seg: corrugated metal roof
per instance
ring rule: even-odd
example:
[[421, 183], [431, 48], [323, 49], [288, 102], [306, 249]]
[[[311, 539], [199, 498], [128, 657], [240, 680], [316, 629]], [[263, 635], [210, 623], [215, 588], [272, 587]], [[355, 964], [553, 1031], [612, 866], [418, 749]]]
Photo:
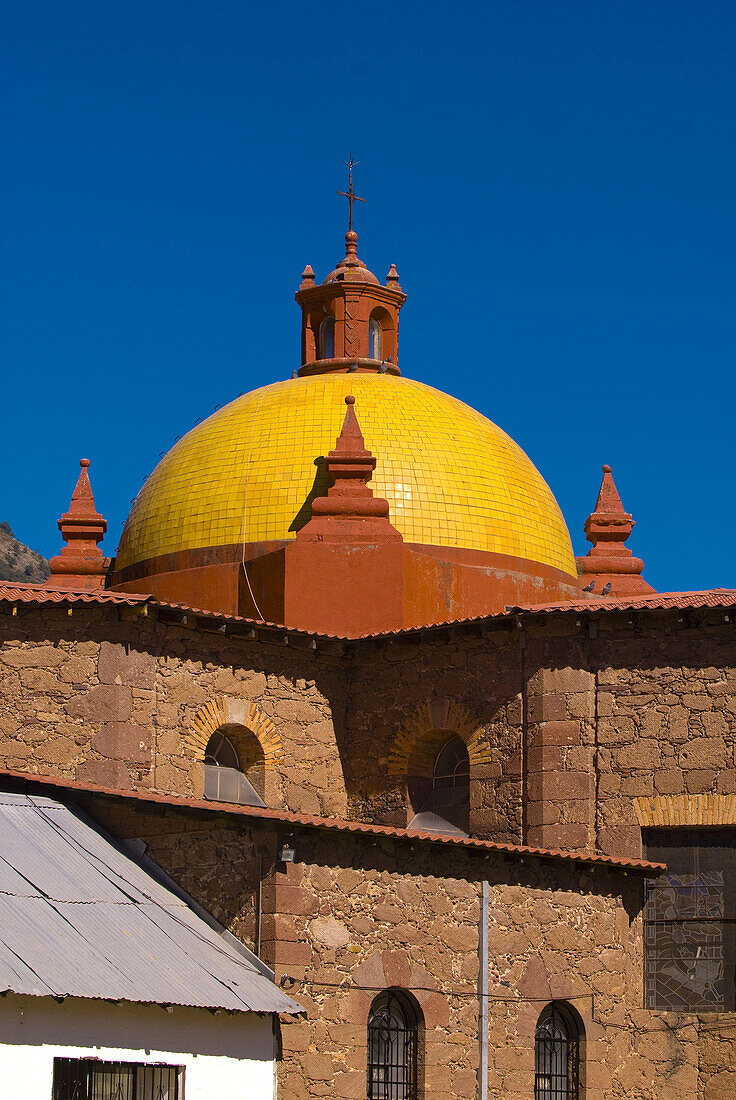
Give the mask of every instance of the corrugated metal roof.
[[162, 885], [75, 810], [47, 797], [0, 792], [0, 989], [28, 995], [68, 996], [261, 1012], [300, 1013], [301, 1007], [258, 970], [245, 951], [224, 939], [175, 894]]

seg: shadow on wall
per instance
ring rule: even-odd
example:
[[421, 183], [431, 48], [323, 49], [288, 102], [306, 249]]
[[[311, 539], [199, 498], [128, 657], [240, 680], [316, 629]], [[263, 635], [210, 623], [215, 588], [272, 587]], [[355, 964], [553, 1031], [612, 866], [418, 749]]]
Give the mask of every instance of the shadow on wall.
[[158, 1005], [147, 1006], [123, 1002], [117, 1005], [77, 998], [66, 998], [61, 1004], [49, 998], [16, 996], [11, 994], [0, 1005], [3, 1044], [25, 1046], [93, 1047], [178, 1053], [272, 1062], [274, 1051], [271, 1018], [249, 1013], [220, 1014], [216, 1017], [207, 1010], [174, 1006], [171, 1013], [164, 1013]]
[[312, 487], [300, 508], [294, 517], [288, 530], [298, 532], [312, 519], [312, 502], [317, 498], [326, 496], [330, 484], [327, 474], [324, 457], [316, 457], [313, 464], [317, 467]]

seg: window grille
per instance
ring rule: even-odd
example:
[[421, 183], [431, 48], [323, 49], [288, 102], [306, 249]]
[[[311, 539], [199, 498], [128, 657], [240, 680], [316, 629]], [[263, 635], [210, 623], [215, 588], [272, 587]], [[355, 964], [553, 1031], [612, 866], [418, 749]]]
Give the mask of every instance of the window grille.
[[433, 771], [432, 812], [467, 833], [469, 826], [469, 758], [467, 748], [460, 737], [454, 735], [442, 748], [436, 758]]
[[577, 1024], [571, 1014], [563, 1005], [554, 1002], [541, 1013], [535, 1035], [535, 1100], [579, 1100], [579, 1036]]
[[417, 1045], [418, 1023], [416, 1014], [409, 1000], [397, 990], [388, 990], [375, 998], [371, 1007], [368, 1022], [368, 1100], [417, 1100]]
[[733, 1011], [736, 1006], [736, 830], [680, 828], [647, 830], [645, 837], [647, 858], [667, 864], [667, 871], [656, 879], [647, 881], [645, 913], [645, 991], [647, 1008], [675, 1011]]
[[183, 1079], [184, 1070], [180, 1067], [101, 1061], [93, 1059], [54, 1058], [52, 1100], [180, 1100], [184, 1093], [179, 1087]]

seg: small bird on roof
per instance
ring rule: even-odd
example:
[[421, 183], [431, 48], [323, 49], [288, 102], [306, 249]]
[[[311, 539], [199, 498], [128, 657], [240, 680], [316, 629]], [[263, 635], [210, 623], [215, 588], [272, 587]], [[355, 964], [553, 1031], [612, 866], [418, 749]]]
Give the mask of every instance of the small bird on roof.
[[612, 582], [609, 581], [603, 586], [602, 591], [602, 595], [609, 595], [611, 591], [612, 586]]
[[585, 592], [592, 592], [594, 589], [595, 584], [595, 580], [593, 579], [588, 585], [584, 586], [582, 590]]

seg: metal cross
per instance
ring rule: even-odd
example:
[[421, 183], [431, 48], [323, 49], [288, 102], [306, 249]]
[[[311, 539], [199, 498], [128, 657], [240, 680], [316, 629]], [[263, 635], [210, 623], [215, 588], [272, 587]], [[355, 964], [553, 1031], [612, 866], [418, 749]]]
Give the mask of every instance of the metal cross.
[[349, 171], [349, 187], [347, 192], [337, 191], [338, 195], [342, 196], [347, 198], [349, 203], [349, 231], [353, 231], [353, 206], [355, 201], [365, 202], [367, 200], [356, 195], [353, 189], [352, 170], [359, 162], [354, 162], [352, 158], [352, 153], [350, 153], [348, 162], [344, 162]]

